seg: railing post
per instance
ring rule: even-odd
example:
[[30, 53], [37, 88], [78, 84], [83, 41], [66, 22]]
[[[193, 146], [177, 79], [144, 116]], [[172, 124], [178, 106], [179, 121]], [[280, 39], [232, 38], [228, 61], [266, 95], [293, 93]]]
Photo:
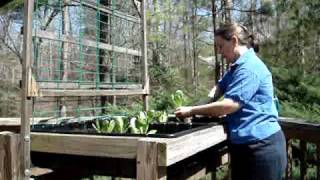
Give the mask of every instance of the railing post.
[[300, 179], [302, 180], [306, 180], [307, 178], [307, 145], [306, 141], [302, 140], [300, 140], [300, 150], [301, 154], [300, 161]]
[[291, 180], [292, 178], [292, 170], [293, 164], [292, 149], [292, 141], [291, 139], [287, 139], [286, 141], [287, 147], [287, 157], [288, 161], [286, 171], [286, 180]]
[[5, 132], [0, 132], [0, 179], [3, 180], [20, 180], [19, 175], [20, 175], [19, 170], [19, 159], [20, 161], [19, 154], [19, 135], [12, 133], [13, 132], [3, 131]]
[[320, 144], [316, 144], [317, 146], [317, 180], [320, 180]]

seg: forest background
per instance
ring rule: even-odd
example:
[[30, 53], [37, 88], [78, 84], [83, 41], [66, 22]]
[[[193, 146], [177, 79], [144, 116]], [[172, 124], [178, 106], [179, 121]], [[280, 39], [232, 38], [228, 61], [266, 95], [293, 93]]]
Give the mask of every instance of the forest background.
[[[191, 103], [206, 98], [210, 90], [225, 71], [227, 66], [223, 59], [215, 53], [213, 33], [222, 22], [234, 21], [247, 26], [250, 31], [254, 33], [260, 45], [260, 51], [258, 55], [265, 62], [272, 73], [275, 87], [275, 92], [281, 103], [280, 116], [294, 117], [304, 119], [310, 122], [320, 122], [320, 75], [320, 0], [314, 0], [224, 0], [147, 0], [148, 59], [151, 90], [150, 104], [152, 109], [168, 109], [171, 94], [178, 89], [183, 90], [188, 96]], [[18, 117], [20, 113], [20, 94], [19, 81], [21, 77], [21, 47], [22, 37], [20, 30], [23, 24], [23, 0], [14, 0], [1, 7], [0, 14], [0, 117]]]

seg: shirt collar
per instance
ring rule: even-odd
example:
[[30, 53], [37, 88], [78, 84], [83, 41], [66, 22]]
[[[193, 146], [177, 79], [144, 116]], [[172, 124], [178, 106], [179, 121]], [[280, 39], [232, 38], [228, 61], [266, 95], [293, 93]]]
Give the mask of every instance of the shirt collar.
[[251, 48], [249, 49], [238, 58], [234, 63], [230, 65], [231, 68], [235, 68], [240, 65], [245, 63], [248, 56], [252, 55], [253, 53], [254, 55], [254, 51], [253, 48]]

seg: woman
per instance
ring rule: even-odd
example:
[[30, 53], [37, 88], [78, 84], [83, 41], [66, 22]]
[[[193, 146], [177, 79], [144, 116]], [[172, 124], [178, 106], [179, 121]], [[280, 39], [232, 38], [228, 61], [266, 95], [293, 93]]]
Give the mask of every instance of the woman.
[[[231, 166], [232, 180], [277, 180], [281, 179], [285, 169], [287, 161], [286, 156], [286, 147], [284, 135], [278, 122], [278, 113], [273, 98], [273, 91], [272, 76], [266, 66], [256, 55], [253, 49], [253, 36], [250, 36], [247, 29], [243, 26], [233, 23], [229, 23], [221, 26], [215, 33], [215, 39], [219, 53], [225, 58], [230, 67], [226, 74], [218, 83], [216, 87], [212, 103], [196, 106], [180, 107], [175, 111], [176, 116], [182, 118], [196, 115], [219, 116], [226, 115], [230, 144]], [[224, 96], [223, 100], [217, 101], [223, 94]]]

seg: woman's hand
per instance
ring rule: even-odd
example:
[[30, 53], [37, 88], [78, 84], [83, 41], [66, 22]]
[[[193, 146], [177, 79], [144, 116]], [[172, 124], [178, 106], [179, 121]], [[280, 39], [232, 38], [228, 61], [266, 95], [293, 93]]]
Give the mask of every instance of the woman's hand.
[[178, 107], [175, 112], [176, 117], [183, 118], [189, 117], [193, 115], [192, 112], [192, 106], [180, 106], [182, 107]]

